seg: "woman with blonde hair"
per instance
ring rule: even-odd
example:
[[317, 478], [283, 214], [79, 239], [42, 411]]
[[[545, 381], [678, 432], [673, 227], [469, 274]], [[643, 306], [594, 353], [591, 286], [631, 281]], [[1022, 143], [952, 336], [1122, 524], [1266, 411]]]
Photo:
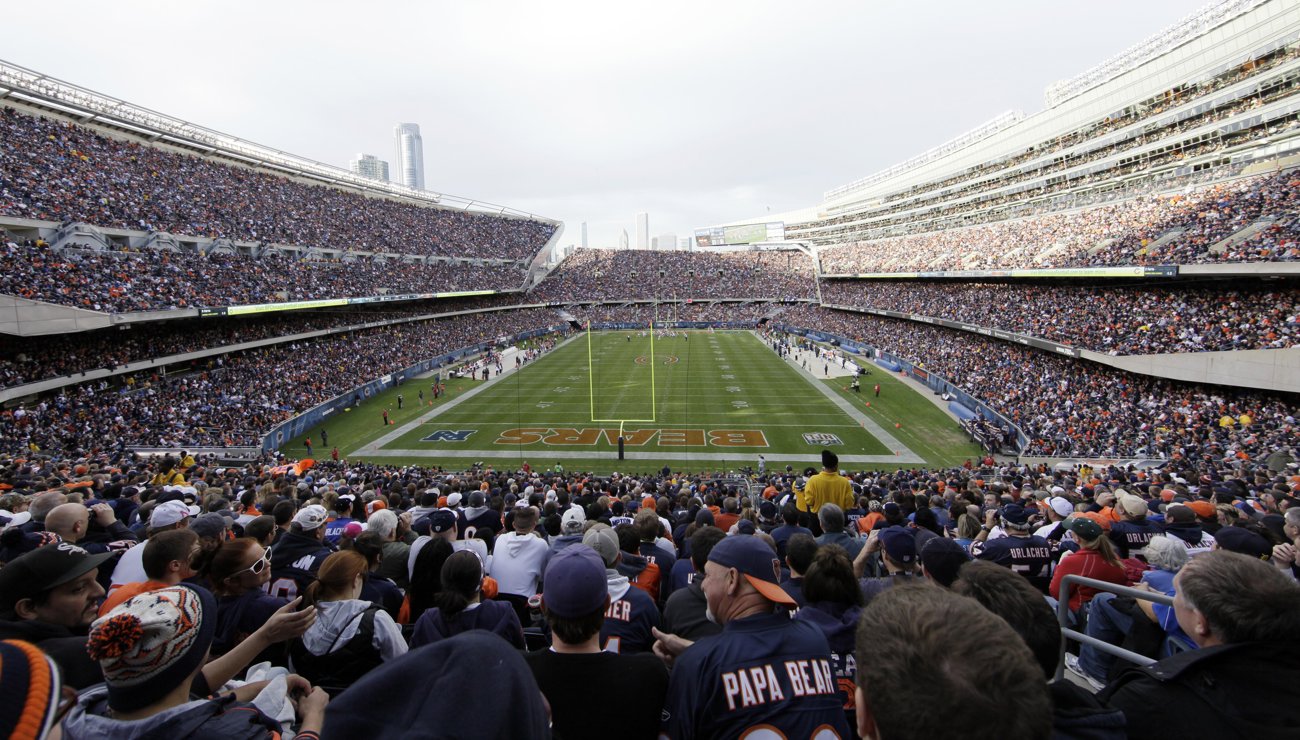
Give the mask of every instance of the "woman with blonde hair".
[[359, 598], [370, 566], [365, 556], [353, 551], [342, 551], [331, 554], [323, 561], [315, 581], [307, 589], [304, 602], [317, 608], [317, 621], [290, 646], [290, 664], [293, 671], [333, 694], [349, 686], [372, 669], [407, 652], [407, 646], [396, 623], [382, 607]]

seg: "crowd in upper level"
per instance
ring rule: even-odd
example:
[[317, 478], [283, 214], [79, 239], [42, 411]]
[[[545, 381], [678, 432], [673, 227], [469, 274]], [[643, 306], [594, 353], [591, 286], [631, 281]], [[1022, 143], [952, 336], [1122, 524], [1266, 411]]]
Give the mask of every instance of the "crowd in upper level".
[[67, 121], [29, 115], [8, 107], [0, 109], [0, 215], [59, 222], [82, 221], [96, 226], [327, 249], [478, 258], [527, 259], [536, 254], [556, 230], [554, 223], [468, 213], [296, 181], [288, 178], [125, 139], [114, 138]]
[[1094, 287], [1047, 284], [829, 280], [822, 283], [822, 301], [827, 304], [895, 311], [964, 322], [1037, 337], [1110, 354], [1143, 354], [1289, 348], [1300, 344], [1300, 287], [1235, 282], [1231, 284]]
[[[1093, 208], [976, 226], [824, 248], [819, 251], [822, 272], [829, 274], [877, 272], [1028, 268], [1080, 266], [1184, 264], [1214, 262], [1295, 261], [1300, 256], [1300, 176], [1291, 171], [1201, 186], [1186, 192], [1142, 196]], [[1210, 250], [1234, 234], [1239, 236], [1214, 251]], [[1239, 235], [1247, 227], [1256, 227], [1252, 233]]]

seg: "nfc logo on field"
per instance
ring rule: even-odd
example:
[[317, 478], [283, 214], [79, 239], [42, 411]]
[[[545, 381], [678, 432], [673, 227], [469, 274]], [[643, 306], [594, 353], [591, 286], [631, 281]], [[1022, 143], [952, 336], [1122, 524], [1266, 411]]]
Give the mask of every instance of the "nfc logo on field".
[[807, 444], [818, 446], [822, 446], [843, 445], [842, 440], [836, 435], [828, 433], [816, 432], [812, 433], [803, 433], [803, 438]]
[[464, 442], [473, 434], [478, 430], [438, 430], [425, 437], [420, 441], [441, 442]]

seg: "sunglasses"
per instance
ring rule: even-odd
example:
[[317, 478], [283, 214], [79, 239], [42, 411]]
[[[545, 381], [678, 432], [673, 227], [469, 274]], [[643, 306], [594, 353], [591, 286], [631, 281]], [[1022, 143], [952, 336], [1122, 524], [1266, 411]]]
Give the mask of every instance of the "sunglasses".
[[263, 556], [246, 569], [239, 571], [236, 575], [248, 572], [258, 575], [271, 565], [269, 550], [264, 552]]

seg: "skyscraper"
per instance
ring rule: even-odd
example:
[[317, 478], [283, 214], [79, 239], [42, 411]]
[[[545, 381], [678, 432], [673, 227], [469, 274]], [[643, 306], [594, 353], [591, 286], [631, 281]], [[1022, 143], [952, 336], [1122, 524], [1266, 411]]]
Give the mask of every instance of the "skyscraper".
[[587, 222], [581, 222], [581, 231], [580, 246], [584, 249], [588, 248], [588, 231]]
[[629, 249], [629, 236], [627, 230], [623, 229], [621, 233], [620, 241], [619, 245], [620, 249]]
[[389, 180], [389, 166], [387, 162], [369, 154], [358, 153], [355, 159], [350, 161], [350, 168], [352, 172], [361, 176], [386, 182]]
[[657, 241], [656, 249], [664, 251], [674, 251], [677, 247], [677, 238], [675, 234], [669, 233], [658, 236]]
[[421, 190], [425, 188], [424, 167], [422, 140], [418, 124], [410, 123], [399, 123], [395, 129], [397, 183]]
[[636, 249], [650, 249], [650, 244], [648, 217], [648, 213], [638, 213], [636, 219]]

